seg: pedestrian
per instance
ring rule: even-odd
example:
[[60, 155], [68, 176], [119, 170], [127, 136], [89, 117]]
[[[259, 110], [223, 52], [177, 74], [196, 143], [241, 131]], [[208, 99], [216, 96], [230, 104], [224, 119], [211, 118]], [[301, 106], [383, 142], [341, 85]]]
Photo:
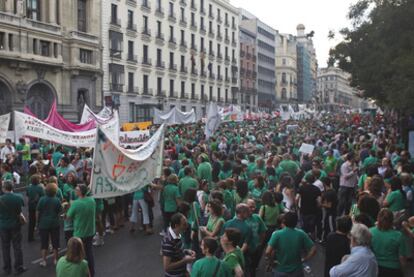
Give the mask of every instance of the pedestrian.
[[224, 233], [221, 237], [220, 242], [222, 247], [225, 254], [223, 258], [223, 262], [229, 267], [233, 276], [238, 277], [242, 277], [244, 273], [245, 263], [243, 252], [241, 250], [238, 246], [240, 242], [241, 238], [241, 234], [239, 230], [235, 228], [227, 228]]
[[[290, 277], [303, 276], [303, 263], [312, 258], [316, 253], [316, 247], [306, 233], [301, 230], [296, 228], [298, 221], [297, 213], [289, 212], [284, 214], [282, 222], [283, 228], [273, 233], [266, 250], [266, 254], [269, 264], [273, 266], [273, 258], [279, 262], [274, 268], [274, 277]], [[302, 258], [301, 254], [304, 250], [307, 252], [306, 256]]]
[[234, 228], [239, 230], [241, 234], [241, 238], [238, 245], [240, 247], [244, 254], [246, 254], [248, 250], [248, 246], [251, 242], [252, 238], [252, 231], [245, 221], [249, 217], [250, 211], [249, 207], [245, 204], [243, 203], [236, 205], [236, 216], [232, 219], [224, 223], [224, 231], [228, 228]]
[[53, 262], [55, 266], [58, 259], [58, 253], [60, 237], [60, 227], [59, 216], [62, 210], [61, 204], [59, 200], [56, 196], [57, 190], [58, 189], [57, 184], [53, 183], [48, 183], [45, 191], [46, 195], [41, 197], [37, 205], [37, 214], [40, 238], [41, 238], [41, 249], [42, 261], [40, 262], [40, 266], [45, 267], [47, 266], [46, 258], [49, 247], [49, 241], [51, 241], [53, 252]]
[[212, 237], [213, 238], [218, 239], [222, 233], [223, 229], [223, 226], [225, 221], [223, 217], [223, 209], [222, 205], [219, 201], [219, 200], [214, 199], [214, 200], [209, 201], [208, 206], [207, 204], [209, 217], [208, 216], [207, 226], [202, 226], [201, 225], [200, 230], [204, 236]]
[[340, 185], [338, 195], [339, 202], [338, 205], [338, 211], [337, 215], [340, 216], [344, 214], [349, 214], [350, 209], [355, 192], [355, 187], [357, 184], [358, 174], [357, 176], [358, 169], [355, 165], [354, 159], [354, 155], [352, 153], [348, 153], [346, 157], [346, 161], [341, 166]]
[[45, 195], [43, 184], [40, 184], [40, 178], [41, 178], [39, 174], [36, 174], [31, 176], [31, 182], [26, 191], [28, 202], [29, 219], [28, 234], [28, 241], [30, 242], [34, 241], [34, 235], [35, 227], [37, 226], [36, 221], [36, 209], [40, 198]]
[[21, 224], [25, 221], [22, 215], [22, 208], [24, 204], [23, 198], [13, 193], [13, 185], [12, 181], [3, 181], [2, 189], [4, 194], [0, 198], [0, 233], [2, 245], [3, 269], [6, 275], [11, 274], [12, 268], [10, 253], [10, 247], [13, 246], [14, 256], [14, 268], [15, 274], [20, 274], [28, 270], [23, 265], [22, 241]]
[[162, 198], [163, 196], [163, 208], [164, 226], [164, 230], [165, 232], [170, 224], [170, 220], [172, 216], [172, 215], [176, 213], [178, 208], [180, 197], [178, 185], [178, 179], [177, 175], [173, 174], [171, 174], [171, 175], [167, 177], [166, 184], [163, 189]]
[[377, 226], [370, 228], [370, 231], [372, 235], [372, 250], [378, 262], [378, 277], [385, 277], [389, 276], [396, 277], [403, 277], [403, 267], [405, 264], [405, 258], [407, 255], [405, 239], [401, 232], [393, 229], [393, 222], [394, 218], [393, 214], [389, 209], [383, 208], [379, 213], [377, 219]]
[[227, 277], [232, 276], [230, 269], [227, 264], [223, 262], [214, 256], [218, 248], [218, 243], [215, 238], [205, 237], [201, 242], [201, 248], [202, 252], [205, 257], [196, 261], [192, 266], [191, 277]]
[[90, 275], [92, 277], [95, 275], [94, 264], [93, 248], [92, 244], [95, 233], [96, 204], [94, 199], [88, 196], [88, 188], [85, 184], [81, 184], [76, 187], [76, 194], [78, 198], [77, 200], [73, 201], [66, 215], [69, 218], [73, 220], [73, 228], [74, 226], [73, 236], [81, 239], [84, 245], [85, 249], [86, 259], [88, 264]]
[[352, 219], [348, 216], [343, 216], [336, 219], [336, 231], [332, 232], [328, 235], [326, 240], [325, 257], [325, 277], [329, 277], [329, 272], [332, 267], [341, 263], [342, 257], [346, 255], [350, 254], [350, 241], [348, 235], [352, 227]]
[[66, 255], [60, 258], [57, 264], [56, 269], [56, 277], [87, 277], [91, 276], [89, 270], [88, 266], [88, 262], [84, 259], [85, 257], [85, 250], [81, 239], [76, 237], [72, 237], [68, 243]]
[[164, 271], [164, 277], [184, 277], [187, 273], [186, 268], [187, 264], [191, 263], [196, 259], [196, 254], [194, 251], [182, 248], [182, 234], [186, 231], [187, 227], [187, 221], [185, 216], [181, 213], [177, 213], [172, 216], [170, 221], [171, 223], [170, 227], [168, 228], [164, 237], [162, 241], [162, 251]]
[[369, 229], [364, 225], [359, 223], [355, 223], [352, 227], [350, 234], [351, 238], [351, 254], [343, 257], [341, 264], [335, 266], [330, 269], [329, 273], [331, 277], [340, 277], [344, 276], [351, 277], [376, 277], [378, 274], [378, 267], [377, 262], [375, 256], [371, 250], [370, 247], [372, 239]]

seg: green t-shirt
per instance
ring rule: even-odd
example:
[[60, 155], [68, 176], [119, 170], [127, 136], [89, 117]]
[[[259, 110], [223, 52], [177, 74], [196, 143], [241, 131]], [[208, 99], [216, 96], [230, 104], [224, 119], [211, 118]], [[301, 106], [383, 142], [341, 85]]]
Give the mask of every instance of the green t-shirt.
[[247, 175], [249, 176], [253, 173], [255, 172], [256, 168], [256, 163], [254, 162], [250, 162], [252, 163], [248, 163], [246, 171]]
[[[210, 256], [212, 257], [205, 257], [199, 260], [198, 260], [193, 264], [191, 273], [191, 277], [202, 277], [221, 276], [225, 277], [228, 276], [232, 276], [231, 271], [227, 264], [221, 261], [217, 258], [214, 256]], [[215, 271], [217, 273], [214, 275]]]
[[368, 166], [378, 164], [378, 158], [371, 156], [367, 157], [363, 162], [362, 167], [366, 169]]
[[13, 174], [10, 172], [5, 172], [2, 176], [2, 181], [4, 181], [8, 180], [13, 181], [14, 179]]
[[90, 197], [84, 197], [73, 201], [66, 215], [73, 220], [74, 231], [73, 236], [83, 238], [95, 235], [95, 228], [96, 208], [96, 204], [94, 199]]
[[211, 189], [212, 173], [212, 167], [210, 163], [208, 162], [204, 162], [200, 164], [197, 169], [197, 177], [201, 180], [207, 180], [209, 184], [209, 189]]
[[279, 208], [281, 207], [279, 206], [283, 204], [278, 204], [280, 205], [276, 205], [273, 207], [266, 205], [261, 206], [260, 211], [261, 214], [263, 210], [263, 220], [267, 227], [268, 226], [276, 226], [278, 217], [283, 209]]
[[36, 207], [40, 198], [45, 195], [42, 185], [38, 184], [36, 185], [30, 184], [27, 188], [26, 193], [28, 197], [28, 203], [29, 209], [36, 209]]
[[178, 184], [180, 195], [184, 197], [186, 191], [190, 188], [198, 189], [198, 181], [190, 176], [184, 176], [179, 182], [179, 186]]
[[250, 227], [246, 222], [235, 217], [224, 224], [224, 230], [228, 228], [235, 228], [239, 230], [241, 234], [241, 238], [238, 246], [241, 247], [245, 243], [246, 243], [250, 246], [252, 243], [252, 231]]
[[256, 250], [260, 245], [261, 244], [260, 239], [261, 235], [265, 232], [266, 232], [267, 228], [265, 224], [259, 215], [255, 214], [251, 214], [253, 215], [245, 220], [245, 221], [252, 231], [252, 238], [251, 243], [249, 246], [249, 252], [252, 252]]
[[298, 171], [298, 166], [294, 161], [290, 160], [282, 160], [284, 161], [280, 162], [279, 166], [282, 170], [282, 172], [287, 172], [293, 178], [295, 177]]
[[4, 193], [0, 198], [0, 229], [10, 229], [15, 228], [20, 225], [19, 218], [18, 216], [21, 212], [23, 205], [24, 207], [24, 202], [22, 197], [14, 193]]
[[386, 200], [389, 205], [389, 210], [393, 212], [399, 211], [405, 208], [405, 202], [404, 197], [400, 190], [396, 190], [391, 192], [390, 193], [386, 198]]
[[59, 227], [59, 215], [62, 210], [62, 207], [60, 202], [58, 198], [56, 197], [42, 196], [44, 197], [41, 197], [37, 206], [37, 210], [39, 213], [39, 229], [46, 229]]
[[240, 248], [238, 247], [234, 250], [224, 255], [223, 262], [226, 263], [231, 270], [234, 275], [234, 270], [237, 266], [238, 264], [243, 270], [245, 266], [244, 256]]
[[163, 194], [164, 212], [176, 212], [177, 210], [177, 200], [180, 196], [178, 186], [174, 184], [168, 184], [164, 187]]
[[52, 155], [52, 163], [54, 167], [58, 167], [59, 162], [64, 155], [63, 153], [56, 151], [58, 152], [54, 152]]
[[327, 174], [334, 173], [335, 173], [336, 166], [338, 161], [335, 157], [331, 156], [333, 157], [326, 157], [324, 161], [324, 170], [325, 170]]
[[56, 266], [56, 277], [85, 277], [89, 276], [89, 272], [88, 265], [87, 261], [83, 260], [79, 263], [74, 263], [67, 261], [65, 256], [64, 256], [59, 259], [59, 260]]
[[282, 272], [289, 273], [297, 270], [302, 267], [301, 254], [304, 249], [308, 251], [312, 248], [313, 242], [305, 232], [299, 229], [295, 228], [290, 228], [286, 227], [281, 230], [274, 232], [269, 240], [268, 245], [274, 249], [276, 253], [276, 260], [280, 263], [276, 268], [276, 272]]
[[364, 189], [364, 185], [366, 180], [368, 176], [367, 174], [362, 174], [364, 175], [361, 175], [358, 181], [358, 188], [360, 189]]
[[62, 193], [65, 200], [69, 202], [76, 199], [75, 188], [74, 190], [73, 186], [67, 183], [66, 182], [63, 186], [63, 188]]
[[[208, 219], [208, 221], [206, 227], [209, 232], [213, 232], [218, 224], [221, 222], [223, 222], [224, 224], [225, 221], [223, 217], [214, 217], [214, 218], [210, 215]], [[221, 236], [223, 228], [222, 229], [218, 235]]]
[[228, 170], [230, 171], [220, 171], [219, 176], [218, 174], [219, 180], [226, 180], [228, 178], [232, 177], [232, 170]]
[[400, 265], [399, 256], [406, 256], [407, 252], [404, 238], [401, 232], [394, 230], [390, 230], [384, 231], [380, 230], [376, 227], [372, 227], [370, 230], [372, 237], [371, 244], [373, 253], [375, 254], [379, 266], [389, 268], [395, 269], [399, 269]]
[[25, 144], [22, 149], [22, 160], [25, 161], [30, 161], [31, 159], [31, 153], [30, 146], [29, 144]]

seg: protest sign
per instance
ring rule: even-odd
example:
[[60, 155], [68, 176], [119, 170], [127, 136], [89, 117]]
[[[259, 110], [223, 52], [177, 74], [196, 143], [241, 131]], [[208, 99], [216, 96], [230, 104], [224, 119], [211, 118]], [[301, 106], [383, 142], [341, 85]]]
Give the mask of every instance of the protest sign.
[[135, 148], [141, 145], [147, 141], [149, 140], [150, 134], [149, 130], [145, 130], [143, 131], [138, 131], [120, 132], [119, 135], [119, 145], [124, 148], [131, 147]]
[[121, 148], [113, 142], [101, 128], [98, 128], [98, 132], [94, 155], [94, 162], [91, 180], [91, 190], [94, 198], [103, 198], [119, 196], [136, 191], [152, 182], [155, 178], [160, 177], [162, 169], [162, 163], [164, 143], [164, 125], [162, 125], [152, 137], [137, 150], [130, 150]]
[[220, 124], [221, 120], [217, 104], [213, 102], [210, 102], [208, 109], [207, 120], [205, 124], [205, 133], [206, 139], [210, 139], [208, 138], [214, 134], [214, 133], [218, 128]]
[[6, 113], [8, 114], [1, 115], [0, 118], [0, 143], [5, 143], [5, 141], [7, 137], [8, 129], [10, 121], [10, 113]]
[[312, 154], [314, 150], [314, 145], [303, 143], [302, 142], [301, 148], [300, 146], [299, 152], [306, 154]]

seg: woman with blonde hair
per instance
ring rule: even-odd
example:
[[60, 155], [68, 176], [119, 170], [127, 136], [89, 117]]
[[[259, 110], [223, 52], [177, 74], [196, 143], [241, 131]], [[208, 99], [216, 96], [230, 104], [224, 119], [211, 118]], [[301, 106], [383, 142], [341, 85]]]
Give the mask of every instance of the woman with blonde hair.
[[41, 238], [41, 254], [43, 260], [39, 263], [43, 268], [47, 265], [46, 261], [46, 257], [49, 244], [49, 238], [52, 244], [54, 259], [55, 266], [58, 258], [59, 241], [60, 227], [59, 220], [59, 216], [62, 210], [62, 207], [60, 202], [56, 195], [58, 188], [56, 183], [49, 183], [46, 187], [46, 195], [41, 197], [38, 203], [37, 208], [37, 215], [40, 238]]
[[68, 242], [66, 255], [60, 258], [57, 264], [56, 269], [56, 277], [89, 277], [90, 275], [87, 262], [84, 258], [85, 258], [85, 252], [83, 244], [80, 238], [72, 237]]

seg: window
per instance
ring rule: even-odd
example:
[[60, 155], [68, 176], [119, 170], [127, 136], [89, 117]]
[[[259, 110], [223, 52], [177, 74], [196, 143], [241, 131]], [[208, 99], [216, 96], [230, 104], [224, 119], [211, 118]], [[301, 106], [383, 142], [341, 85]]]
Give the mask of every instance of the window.
[[204, 39], [202, 36], [200, 39], [200, 45], [201, 49], [199, 49], [203, 52], [205, 52], [204, 47]]
[[170, 62], [170, 67], [171, 69], [174, 65], [174, 53], [172, 52], [170, 52], [170, 56], [169, 59], [170, 57], [169, 64]]
[[133, 93], [134, 91], [134, 73], [130, 72], [128, 74], [128, 92]]
[[170, 79], [169, 92], [170, 97], [174, 97], [174, 79]]
[[204, 85], [201, 85], [200, 93], [201, 95], [201, 100], [204, 100], [205, 99], [204, 90]]
[[191, 85], [191, 99], [195, 99], [195, 85], [193, 82]]
[[40, 20], [40, 11], [39, 0], [27, 0], [26, 3], [27, 4], [26, 9], [26, 16], [31, 19], [34, 20]]
[[129, 122], [134, 122], [135, 120], [135, 104], [133, 103], [129, 103]]
[[217, 88], [217, 101], [221, 101], [221, 88]]
[[169, 15], [170, 17], [174, 17], [174, 5], [171, 1], [169, 4]]
[[282, 84], [286, 84], [287, 83], [286, 74], [284, 71], [282, 74], [282, 81], [281, 79], [282, 83]]
[[113, 4], [111, 4], [111, 23], [114, 24], [118, 24], [117, 11], [117, 5]]
[[170, 32], [170, 42], [173, 42], [174, 40], [174, 27], [173, 26], [169, 26]]
[[148, 75], [143, 75], [143, 87], [144, 91], [143, 92], [144, 94], [148, 94], [149, 93], [148, 86]]
[[13, 34], [9, 34], [8, 37], [8, 45], [9, 49], [7, 50], [12, 51], [13, 51], [14, 46], [13, 41], [14, 43], [13, 38]]
[[161, 38], [159, 37], [161, 37], [162, 29], [161, 21], [157, 21], [157, 37]]
[[161, 77], [157, 77], [157, 94], [160, 95], [162, 94], [162, 79]]
[[191, 13], [191, 26], [195, 26], [195, 13]]
[[162, 7], [161, 2], [162, 4], [162, 0], [157, 0], [157, 10], [160, 11], [161, 11]]
[[200, 17], [200, 28], [203, 30], [205, 30], [204, 25], [204, 18], [202, 17]]
[[149, 46], [145, 45], [143, 47], [143, 58], [144, 62], [147, 62], [148, 60], [148, 47]]
[[181, 21], [184, 22], [185, 22], [185, 13], [184, 8], [181, 7], [180, 9], [181, 13], [180, 11], [181, 17]]
[[132, 41], [128, 41], [128, 60], [133, 61], [131, 60], [135, 60], [134, 55], [134, 42]]
[[37, 46], [38, 42], [37, 39], [33, 39], [32, 48], [33, 55], [34, 54], [38, 54], [38, 44]]
[[184, 30], [181, 30], [181, 45], [184, 45], [185, 39], [184, 40], [185, 36]]
[[183, 80], [181, 83], [181, 98], [185, 98], [185, 83]]
[[191, 48], [194, 49], [195, 49], [195, 35], [193, 34], [191, 34]]
[[182, 112], [186, 112], [186, 106], [181, 106], [181, 110]]
[[287, 99], [287, 93], [286, 88], [282, 88], [282, 91], [281, 98], [285, 100]]
[[87, 32], [87, 19], [86, 4], [86, 0], [78, 0], [78, 31], [85, 32]]
[[134, 15], [133, 11], [129, 10], [128, 11], [128, 29], [133, 30], [135, 29], [134, 24], [134, 19], [133, 21]]
[[143, 16], [143, 27], [144, 33], [148, 33], [148, 18], [147, 16]]
[[50, 42], [41, 40], [40, 42], [41, 50], [41, 55], [44, 56], [49, 57], [50, 55]]
[[213, 99], [213, 88], [211, 85], [209, 88], [209, 101], [212, 101]]
[[4, 50], [5, 48], [5, 34], [4, 32], [0, 32], [0, 50]]
[[282, 59], [282, 64], [285, 65], [286, 65], [286, 59]]
[[[225, 101], [227, 104], [228, 100], [228, 89], [226, 89], [225, 92]], [[226, 15], [227, 15], [227, 14], [226, 13]]]
[[81, 49], [80, 50], [80, 62], [83, 63], [88, 64], [92, 64], [92, 52], [91, 50]]
[[181, 55], [181, 64], [180, 65], [181, 71], [184, 71], [185, 60], [185, 56], [183, 55]]

